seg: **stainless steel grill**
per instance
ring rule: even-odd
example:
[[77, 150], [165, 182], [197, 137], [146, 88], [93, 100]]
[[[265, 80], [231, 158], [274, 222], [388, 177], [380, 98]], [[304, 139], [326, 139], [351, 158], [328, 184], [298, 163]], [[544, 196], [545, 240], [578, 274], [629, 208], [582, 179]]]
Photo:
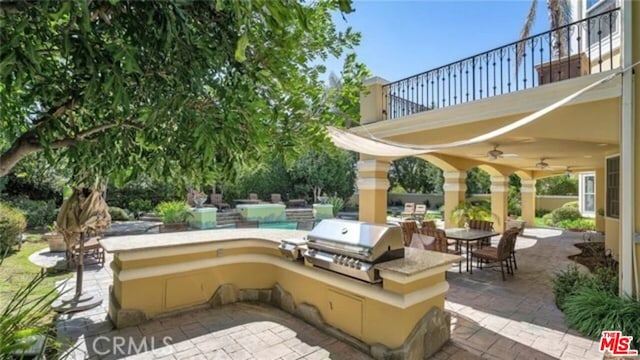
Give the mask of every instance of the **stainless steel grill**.
[[327, 219], [319, 223], [307, 236], [307, 250], [303, 253], [306, 260], [315, 266], [333, 271], [372, 283], [380, 281], [378, 273], [374, 268], [375, 264], [382, 262], [404, 257], [404, 248], [401, 230], [398, 226], [373, 224], [356, 221], [332, 219]]

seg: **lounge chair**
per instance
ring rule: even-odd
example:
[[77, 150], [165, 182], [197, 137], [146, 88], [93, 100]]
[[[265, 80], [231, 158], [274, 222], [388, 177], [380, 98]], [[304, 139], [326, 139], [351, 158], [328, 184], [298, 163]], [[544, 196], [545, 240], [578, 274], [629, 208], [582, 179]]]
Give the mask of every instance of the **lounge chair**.
[[422, 220], [426, 215], [427, 209], [425, 204], [419, 204], [415, 206], [414, 215], [417, 219]]
[[222, 210], [226, 208], [230, 208], [229, 204], [224, 202], [221, 194], [212, 193], [210, 196], [211, 203], [215, 206], [222, 211]]
[[248, 199], [251, 200], [257, 201], [259, 202], [260, 200], [257, 193], [249, 193], [248, 195]]
[[281, 197], [281, 194], [277, 193], [272, 193], [271, 196], [271, 203], [276, 204], [284, 204]]
[[415, 210], [415, 203], [405, 203], [403, 212], [401, 214], [401, 218], [411, 218], [414, 216]]

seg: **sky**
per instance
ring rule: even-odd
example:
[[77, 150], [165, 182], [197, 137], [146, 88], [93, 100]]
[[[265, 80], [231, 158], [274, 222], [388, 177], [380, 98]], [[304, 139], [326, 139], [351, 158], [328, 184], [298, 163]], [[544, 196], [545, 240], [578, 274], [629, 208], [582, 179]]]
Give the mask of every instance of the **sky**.
[[[509, 43], [517, 40], [532, 0], [514, 0], [492, 1], [470, 0], [465, 1], [447, 0], [438, 1], [430, 0], [403, 1], [391, 0], [379, 1], [368, 0], [354, 2], [355, 13], [345, 15], [346, 21], [338, 14], [333, 19], [340, 30], [349, 26], [362, 34], [361, 44], [355, 50], [360, 62], [366, 64], [373, 76], [378, 76], [390, 81], [394, 81], [456, 61]], [[546, 31], [548, 27], [545, 0], [538, 0], [536, 19], [531, 35]], [[330, 59], [325, 63], [329, 71], [339, 74], [342, 64], [342, 59]]]

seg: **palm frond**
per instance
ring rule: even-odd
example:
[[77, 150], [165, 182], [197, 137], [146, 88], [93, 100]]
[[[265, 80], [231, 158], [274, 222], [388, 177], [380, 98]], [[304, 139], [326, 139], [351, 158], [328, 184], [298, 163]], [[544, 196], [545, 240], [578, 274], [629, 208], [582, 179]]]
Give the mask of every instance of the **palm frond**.
[[[527, 17], [525, 18], [525, 22], [521, 30], [519, 39], [529, 38], [531, 30], [535, 21], [536, 15], [537, 0], [533, 0], [530, 7]], [[521, 65], [524, 55], [525, 50], [525, 46], [524, 42], [520, 42], [522, 43], [518, 43], [518, 47], [516, 57], [516, 69]]]

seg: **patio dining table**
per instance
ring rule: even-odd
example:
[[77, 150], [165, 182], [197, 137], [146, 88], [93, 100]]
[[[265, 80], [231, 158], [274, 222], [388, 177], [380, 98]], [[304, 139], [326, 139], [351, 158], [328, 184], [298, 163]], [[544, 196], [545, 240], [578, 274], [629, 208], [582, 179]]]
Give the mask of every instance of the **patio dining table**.
[[452, 228], [450, 229], [445, 229], [445, 231], [447, 238], [457, 241], [458, 247], [459, 247], [461, 241], [466, 242], [466, 262], [467, 272], [469, 271], [470, 259], [470, 242], [492, 237], [500, 234], [494, 231], [481, 230], [477, 229]]

